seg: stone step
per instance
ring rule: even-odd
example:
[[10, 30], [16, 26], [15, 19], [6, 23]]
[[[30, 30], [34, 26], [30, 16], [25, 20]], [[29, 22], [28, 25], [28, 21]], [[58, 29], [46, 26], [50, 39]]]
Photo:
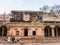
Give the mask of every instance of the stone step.
[[25, 44], [19, 43], [0, 43], [0, 45], [60, 45], [60, 43], [23, 43]]

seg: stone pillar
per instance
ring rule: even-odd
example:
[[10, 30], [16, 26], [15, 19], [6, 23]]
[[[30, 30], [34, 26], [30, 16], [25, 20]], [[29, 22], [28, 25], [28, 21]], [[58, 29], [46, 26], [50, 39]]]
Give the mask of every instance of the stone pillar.
[[28, 30], [28, 36], [32, 36], [32, 30]]
[[54, 28], [52, 28], [52, 37], [54, 37]]
[[24, 35], [24, 29], [25, 28], [21, 29], [21, 37], [25, 36]]

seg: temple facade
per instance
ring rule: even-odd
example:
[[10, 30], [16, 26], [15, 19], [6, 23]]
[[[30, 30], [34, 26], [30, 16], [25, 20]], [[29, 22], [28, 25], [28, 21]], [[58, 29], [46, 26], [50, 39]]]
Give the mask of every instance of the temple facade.
[[60, 37], [60, 15], [54, 15], [50, 13], [43, 12], [37, 11], [22, 11], [16, 10], [12, 10], [10, 14], [4, 14], [0, 16], [0, 37], [7, 37], [8, 35], [12, 36], [16, 36], [14, 37], [18, 39], [19, 37], [20, 41], [21, 42], [59, 42], [60, 40], [59, 41]]

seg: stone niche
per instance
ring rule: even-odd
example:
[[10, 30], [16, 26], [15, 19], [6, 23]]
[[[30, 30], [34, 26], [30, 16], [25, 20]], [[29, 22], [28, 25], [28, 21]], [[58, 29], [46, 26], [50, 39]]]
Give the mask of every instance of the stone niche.
[[23, 16], [23, 20], [25, 21], [29, 21], [30, 19], [29, 13], [24, 13]]

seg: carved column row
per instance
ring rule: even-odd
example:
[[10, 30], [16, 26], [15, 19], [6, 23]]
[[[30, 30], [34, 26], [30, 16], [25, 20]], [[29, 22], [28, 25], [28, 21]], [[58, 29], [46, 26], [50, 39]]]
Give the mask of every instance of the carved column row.
[[[58, 37], [58, 32], [57, 31], [58, 29], [55, 30], [54, 28], [56, 27], [52, 27], [52, 37]], [[55, 33], [57, 33], [55, 34]], [[56, 32], [55, 31], [56, 31]], [[56, 35], [56, 36], [55, 36]]]

